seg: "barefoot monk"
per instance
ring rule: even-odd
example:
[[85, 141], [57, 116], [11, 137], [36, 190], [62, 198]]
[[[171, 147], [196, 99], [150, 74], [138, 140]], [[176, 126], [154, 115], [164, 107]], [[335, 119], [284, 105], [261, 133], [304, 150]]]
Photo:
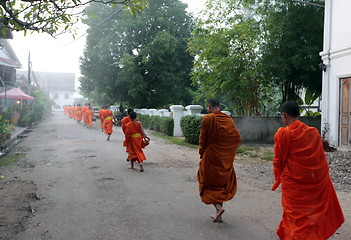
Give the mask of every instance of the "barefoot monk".
[[213, 204], [216, 209], [216, 214], [212, 216], [214, 222], [222, 222], [222, 215], [224, 212], [223, 203], [232, 199], [236, 193], [237, 187], [236, 176], [234, 168], [234, 158], [241, 141], [241, 136], [234, 123], [233, 119], [220, 111], [220, 102], [216, 99], [209, 99], [207, 102], [207, 110], [209, 114], [205, 115], [202, 121], [199, 142], [199, 152], [201, 160], [200, 160], [198, 172], [198, 177], [200, 197], [205, 204]]
[[335, 191], [330, 178], [328, 163], [323, 148], [320, 134], [316, 128], [310, 127], [298, 120], [299, 116], [299, 105], [294, 101], [286, 101], [281, 108], [281, 117], [282, 121], [286, 127], [279, 128], [274, 137], [274, 157], [273, 161], [274, 167], [275, 182], [271, 189], [274, 190], [281, 184], [281, 202], [283, 210], [282, 219], [278, 228], [277, 234], [281, 240], [325, 240], [330, 238], [345, 220]]

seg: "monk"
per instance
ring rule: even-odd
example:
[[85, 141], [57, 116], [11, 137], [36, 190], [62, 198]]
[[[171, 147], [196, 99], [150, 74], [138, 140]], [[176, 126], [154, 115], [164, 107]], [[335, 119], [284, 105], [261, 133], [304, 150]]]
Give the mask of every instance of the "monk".
[[82, 109], [81, 104], [78, 104], [76, 108], [76, 119], [78, 123], [81, 123], [82, 119]]
[[99, 109], [98, 119], [99, 117], [100, 119], [100, 126], [102, 133], [104, 130], [104, 122], [103, 113], [105, 109], [104, 105], [101, 109]]
[[275, 181], [272, 187], [273, 192], [281, 184], [282, 197], [281, 201], [283, 210], [282, 219], [278, 228], [277, 234], [281, 240], [325, 240], [332, 236], [345, 220], [335, 191], [329, 175], [329, 166], [323, 148], [320, 134], [316, 128], [310, 127], [298, 120], [299, 116], [299, 105], [294, 101], [286, 101], [281, 108], [281, 118], [283, 123], [286, 127], [279, 128], [274, 137], [274, 157], [273, 161]]
[[127, 125], [126, 123], [125, 134], [125, 138], [127, 147], [126, 150], [128, 153], [128, 160], [129, 160], [131, 164], [130, 169], [134, 169], [134, 162], [138, 162], [138, 163], [140, 167], [140, 172], [143, 172], [144, 170], [142, 163], [146, 158], [143, 152], [142, 148], [142, 144], [143, 138], [147, 138], [149, 139], [144, 130], [141, 123], [137, 119], [137, 115], [134, 111], [129, 114], [131, 120]]
[[[122, 130], [125, 135], [126, 132], [126, 125], [130, 122], [132, 121], [129, 115], [132, 111], [133, 113], [133, 109], [128, 109], [127, 112], [128, 116], [124, 117], [121, 121]], [[123, 146], [126, 147], [127, 147], [126, 140], [123, 141]], [[127, 160], [128, 161], [129, 161], [128, 157]]]
[[86, 123], [88, 128], [91, 129], [92, 127], [92, 125], [93, 113], [90, 105], [88, 105], [88, 108], [85, 113], [86, 119]]
[[241, 141], [241, 137], [239, 132], [236, 128], [235, 124], [232, 118], [220, 111], [220, 102], [216, 99], [209, 99], [207, 102], [207, 110], [209, 114], [204, 116], [200, 132], [199, 145], [199, 149], [200, 159], [198, 173], [199, 191], [202, 201], [206, 204], [213, 204], [216, 210], [216, 214], [211, 216], [214, 222], [222, 222], [222, 215], [224, 212], [223, 203], [232, 199], [236, 193], [237, 187], [236, 175], [234, 168], [234, 160], [236, 153]]
[[83, 119], [84, 126], [88, 126], [87, 123], [87, 117], [86, 112], [88, 109], [88, 105], [86, 102], [85, 105], [81, 107], [82, 117], [82, 121]]
[[104, 133], [108, 135], [107, 140], [108, 141], [110, 141], [110, 137], [113, 131], [113, 121], [117, 122], [117, 120], [115, 116], [109, 108], [110, 107], [106, 106], [104, 111], [102, 113], [104, 121]]

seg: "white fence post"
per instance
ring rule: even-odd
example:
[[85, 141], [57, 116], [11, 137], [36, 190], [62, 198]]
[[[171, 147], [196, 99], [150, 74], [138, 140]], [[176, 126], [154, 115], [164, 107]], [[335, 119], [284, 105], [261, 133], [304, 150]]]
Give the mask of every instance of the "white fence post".
[[196, 115], [195, 116], [201, 113], [201, 112], [203, 108], [202, 106], [198, 105], [189, 105], [184, 108], [186, 109], [188, 113], [187, 115], [194, 115], [192, 116]]
[[173, 136], [178, 136], [176, 137], [183, 136], [183, 134], [180, 125], [180, 121], [183, 116], [183, 114], [184, 106], [180, 105], [172, 105], [170, 108], [171, 111], [173, 116], [172, 116], [174, 120], [174, 127]]

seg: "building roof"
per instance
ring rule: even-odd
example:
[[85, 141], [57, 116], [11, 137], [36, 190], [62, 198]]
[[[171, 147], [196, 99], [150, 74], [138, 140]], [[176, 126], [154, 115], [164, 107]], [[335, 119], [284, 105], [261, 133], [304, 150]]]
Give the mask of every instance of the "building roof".
[[23, 67], [19, 60], [9, 42], [5, 39], [0, 39], [0, 46], [1, 44], [0, 53], [0, 65], [8, 67], [19, 68]]

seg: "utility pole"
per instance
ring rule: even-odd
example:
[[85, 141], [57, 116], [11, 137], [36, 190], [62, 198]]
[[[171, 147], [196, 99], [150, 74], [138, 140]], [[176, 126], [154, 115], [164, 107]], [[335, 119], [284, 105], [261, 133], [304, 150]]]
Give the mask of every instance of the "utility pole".
[[30, 58], [30, 52], [29, 50], [28, 61], [28, 82], [31, 87], [31, 70], [32, 64]]

